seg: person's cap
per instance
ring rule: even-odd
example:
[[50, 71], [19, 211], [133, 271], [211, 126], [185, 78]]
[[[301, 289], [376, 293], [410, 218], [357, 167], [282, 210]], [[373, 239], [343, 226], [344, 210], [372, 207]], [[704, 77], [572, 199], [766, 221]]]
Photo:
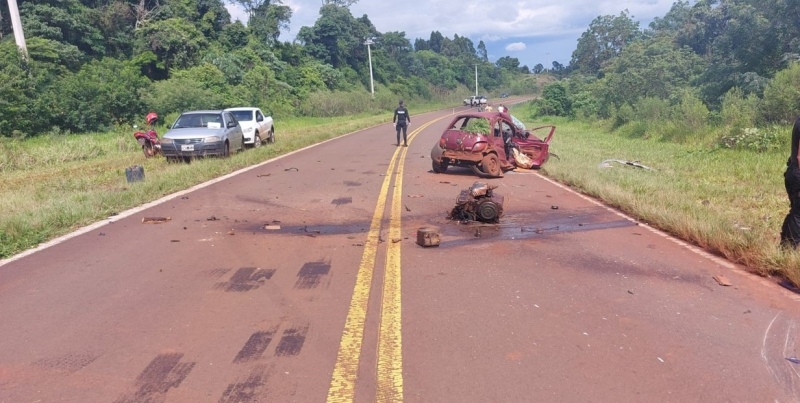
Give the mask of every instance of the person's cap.
[[401, 98], [399, 101], [400, 106], [401, 105], [405, 104], [404, 103], [404, 102]]

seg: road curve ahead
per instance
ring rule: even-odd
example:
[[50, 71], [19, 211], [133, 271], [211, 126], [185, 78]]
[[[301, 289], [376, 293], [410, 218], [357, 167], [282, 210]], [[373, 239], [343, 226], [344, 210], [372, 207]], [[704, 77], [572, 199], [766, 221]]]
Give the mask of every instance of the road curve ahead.
[[[800, 401], [799, 298], [788, 291], [661, 234], [532, 171], [510, 172], [504, 178], [487, 180], [505, 199], [505, 213], [498, 225], [461, 224], [445, 218], [460, 192], [479, 180], [469, 170], [452, 168], [442, 175], [431, 172], [430, 149], [456, 110], [416, 115], [411, 104], [410, 147], [396, 147], [393, 127], [388, 123], [329, 141], [236, 173], [105, 221], [23, 256], [0, 263], [0, 402], [319, 402], [744, 401]], [[435, 228], [442, 235], [439, 247], [425, 248], [415, 243], [418, 228]], [[713, 277], [731, 282], [723, 287]], [[552, 149], [558, 150], [558, 131]]]

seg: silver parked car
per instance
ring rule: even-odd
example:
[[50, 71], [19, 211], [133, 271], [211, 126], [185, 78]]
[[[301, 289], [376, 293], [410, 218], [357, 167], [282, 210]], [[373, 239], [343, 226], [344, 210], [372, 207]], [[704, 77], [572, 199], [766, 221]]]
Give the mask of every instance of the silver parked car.
[[169, 160], [187, 160], [193, 157], [216, 156], [227, 157], [230, 153], [231, 149], [239, 151], [244, 150], [244, 138], [241, 126], [230, 112], [219, 110], [201, 110], [182, 113], [161, 139], [162, 151], [163, 155]]

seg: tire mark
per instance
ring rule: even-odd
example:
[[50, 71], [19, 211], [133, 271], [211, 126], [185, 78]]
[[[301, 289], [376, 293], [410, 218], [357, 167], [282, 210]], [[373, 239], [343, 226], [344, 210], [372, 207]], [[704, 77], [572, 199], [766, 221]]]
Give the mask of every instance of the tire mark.
[[183, 357], [183, 353], [166, 353], [156, 356], [137, 378], [135, 385], [136, 390], [131, 393], [127, 393], [115, 401], [115, 403], [135, 403], [139, 402], [160, 403], [165, 401], [166, 394], [170, 388], [177, 388], [188, 375], [197, 363], [193, 362], [179, 362]]
[[55, 370], [55, 371], [69, 374], [73, 373], [89, 365], [98, 358], [100, 357], [100, 355], [85, 353], [70, 353], [70, 354], [42, 359], [33, 364], [38, 367]]
[[276, 271], [275, 269], [262, 269], [254, 267], [244, 267], [237, 270], [232, 276], [228, 282], [218, 283], [215, 288], [223, 289], [227, 292], [243, 292], [250, 291], [259, 287], [273, 276]]
[[276, 326], [266, 331], [260, 331], [253, 333], [234, 359], [232, 363], [238, 363], [255, 360], [260, 358], [274, 337], [279, 327]]
[[264, 390], [267, 378], [266, 371], [266, 367], [262, 366], [258, 366], [251, 371], [249, 375], [240, 382], [229, 384], [219, 400], [219, 403], [247, 403], [265, 401], [259, 397]]
[[276, 349], [275, 356], [297, 356], [302, 349], [310, 325], [299, 325], [301, 326], [296, 326], [285, 329]]
[[322, 262], [309, 262], [304, 264], [298, 273], [296, 282], [294, 288], [301, 289], [309, 289], [316, 288], [320, 283], [322, 277], [329, 274], [331, 266], [329, 262], [320, 261]]
[[339, 198], [332, 200], [331, 204], [333, 204], [337, 206], [341, 205], [348, 204], [352, 203], [352, 197], [343, 197]]

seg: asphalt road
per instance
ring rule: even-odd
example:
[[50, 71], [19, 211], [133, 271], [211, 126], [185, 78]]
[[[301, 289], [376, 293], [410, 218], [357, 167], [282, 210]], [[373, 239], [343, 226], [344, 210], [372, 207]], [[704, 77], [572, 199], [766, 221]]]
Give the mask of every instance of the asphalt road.
[[[114, 217], [21, 256], [0, 263], [0, 402], [312, 402], [337, 401], [482, 402], [585, 401], [610, 402], [675, 401], [800, 401], [800, 365], [797, 336], [800, 313], [797, 295], [769, 281], [749, 275], [734, 265], [687, 246], [530, 171], [508, 173], [504, 178], [488, 180], [505, 198], [505, 213], [499, 225], [465, 225], [445, 219], [460, 191], [479, 180], [467, 170], [452, 169], [442, 175], [431, 172], [430, 149], [454, 111], [413, 115], [408, 148], [395, 146], [393, 128], [386, 124], [339, 138], [239, 172]], [[418, 228], [437, 228], [443, 240], [438, 248], [424, 248], [415, 244]], [[163, 223], [143, 223], [143, 218], [170, 217]], [[723, 287], [712, 277], [722, 275], [733, 284]], [[557, 153], [558, 131], [552, 143]]]

